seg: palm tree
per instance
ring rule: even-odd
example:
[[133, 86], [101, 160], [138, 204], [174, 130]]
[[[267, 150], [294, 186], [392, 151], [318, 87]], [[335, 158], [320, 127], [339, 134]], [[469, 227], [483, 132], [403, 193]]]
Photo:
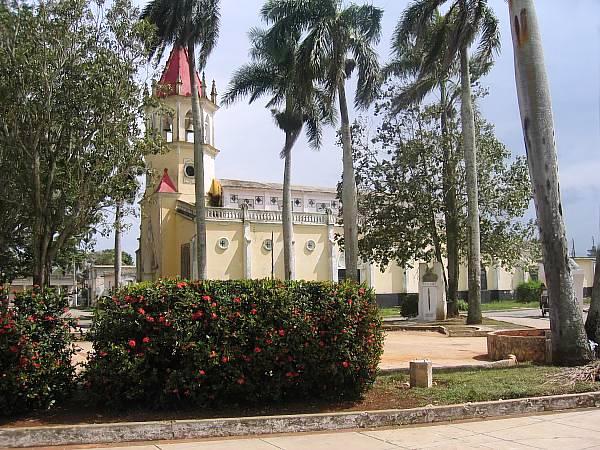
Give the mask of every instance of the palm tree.
[[322, 84], [328, 103], [332, 107], [337, 97], [341, 122], [341, 138], [343, 150], [343, 167], [342, 196], [346, 274], [349, 279], [358, 280], [358, 245], [357, 196], [350, 124], [346, 92], [346, 82], [356, 69], [358, 73], [357, 87], [354, 104], [356, 108], [367, 108], [377, 95], [380, 75], [379, 64], [374, 46], [380, 39], [382, 10], [371, 5], [351, 5], [343, 9], [340, 0], [268, 0], [262, 9], [262, 14], [266, 21], [273, 24], [269, 33], [271, 39], [284, 40], [286, 36], [297, 33], [305, 36], [298, 48], [297, 65], [300, 79], [313, 80]]
[[[549, 295], [553, 361], [560, 364], [577, 365], [587, 362], [592, 356], [583, 324], [582, 313], [574, 294], [573, 281], [568, 255], [568, 246], [562, 212], [558, 175], [558, 166], [550, 92], [545, 66], [540, 33], [533, 0], [512, 0], [509, 5], [514, 54], [517, 91], [529, 169], [533, 187], [539, 233], [543, 248], [545, 277]], [[595, 316], [595, 311], [591, 309], [590, 330]], [[597, 273], [595, 284], [599, 283]]]
[[[457, 299], [459, 271], [459, 214], [457, 200], [457, 180], [456, 175], [457, 155], [449, 139], [448, 119], [455, 113], [454, 104], [461, 91], [448, 85], [458, 75], [459, 65], [455, 62], [448, 66], [448, 36], [445, 32], [446, 20], [436, 10], [434, 13], [421, 28], [419, 36], [413, 35], [413, 23], [405, 17], [401, 18], [397, 25], [392, 38], [393, 59], [384, 69], [384, 76], [395, 76], [407, 82], [398, 96], [393, 100], [392, 107], [397, 111], [405, 108], [412, 104], [418, 104], [430, 93], [437, 91], [440, 98], [440, 122], [443, 139], [443, 166], [442, 179], [445, 209], [447, 267], [447, 289], [448, 315], [456, 318], [459, 314]], [[490, 71], [493, 62], [487, 56], [481, 54], [471, 60], [470, 68], [472, 83]], [[436, 59], [430, 60], [430, 49], [436, 47]]]
[[[197, 76], [197, 68], [202, 69], [215, 46], [218, 38], [220, 17], [219, 0], [153, 0], [143, 9], [142, 18], [155, 25], [157, 30], [155, 39], [151, 47], [151, 54], [161, 57], [167, 45], [181, 46], [187, 49], [192, 96], [192, 108], [194, 135], [194, 146], [196, 229], [198, 278], [202, 280], [206, 278], [207, 255], [206, 246], [206, 229], [204, 165], [204, 123], [199, 96]], [[196, 46], [199, 46], [199, 53], [198, 64], [196, 62]]]
[[285, 143], [280, 155], [284, 160], [283, 205], [284, 268], [286, 280], [295, 278], [295, 264], [293, 240], [292, 194], [291, 183], [292, 161], [292, 149], [305, 124], [310, 145], [315, 148], [319, 148], [321, 144], [321, 120], [331, 121], [331, 116], [327, 116], [322, 94], [314, 88], [312, 81], [299, 79], [297, 75], [296, 55], [298, 36], [289, 35], [287, 39], [278, 42], [268, 39], [268, 32], [254, 29], [249, 33], [252, 45], [251, 56], [252, 61], [237, 70], [223, 98], [224, 104], [230, 104], [242, 97], [249, 96], [249, 104], [263, 96], [270, 97], [265, 107], [269, 107], [277, 125], [285, 134]]
[[482, 320], [481, 309], [481, 278], [480, 229], [478, 205], [477, 156], [473, 104], [472, 98], [469, 48], [477, 39], [479, 43], [475, 60], [484, 65], [489, 65], [494, 52], [498, 50], [500, 45], [497, 19], [487, 4], [487, 0], [418, 0], [405, 10], [402, 21], [397, 28], [396, 39], [400, 44], [407, 45], [412, 38], [421, 36], [437, 13], [439, 7], [448, 2], [450, 8], [443, 18], [443, 26], [440, 26], [423, 62], [423, 67], [431, 67], [444, 56], [444, 67], [449, 68], [458, 61], [461, 86], [461, 109], [462, 141], [466, 173], [468, 224], [468, 265], [469, 303], [467, 324], [480, 324]]

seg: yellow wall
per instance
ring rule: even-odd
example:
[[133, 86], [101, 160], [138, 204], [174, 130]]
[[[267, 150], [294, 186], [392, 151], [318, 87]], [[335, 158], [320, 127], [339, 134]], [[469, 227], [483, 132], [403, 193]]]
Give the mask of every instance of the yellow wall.
[[[243, 261], [243, 234], [242, 223], [228, 222], [207, 222], [207, 240], [208, 262], [207, 274], [209, 279], [218, 279], [227, 280], [244, 278]], [[218, 241], [222, 238], [227, 238], [229, 241], [229, 246], [225, 251], [218, 246]]]
[[[327, 226], [299, 225], [295, 225], [294, 229], [296, 278], [306, 280], [323, 281], [330, 280], [329, 255], [327, 230]], [[316, 248], [311, 252], [306, 248], [306, 244], [309, 240], [313, 240], [316, 244]]]
[[584, 287], [592, 287], [593, 285], [595, 260], [591, 258], [575, 258], [575, 261], [580, 267], [584, 272]]
[[373, 271], [373, 277], [372, 284], [377, 294], [381, 294], [402, 293], [407, 292], [405, 286], [405, 279], [404, 270], [395, 263], [390, 263], [385, 269], [383, 273], [380, 268], [374, 264]]

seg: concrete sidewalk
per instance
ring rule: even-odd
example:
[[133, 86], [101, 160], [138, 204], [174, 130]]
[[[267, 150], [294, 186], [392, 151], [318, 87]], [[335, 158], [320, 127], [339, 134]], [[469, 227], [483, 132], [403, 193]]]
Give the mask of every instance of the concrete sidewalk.
[[[589, 410], [493, 420], [474, 421], [428, 426], [404, 427], [372, 431], [363, 430], [351, 432], [281, 435], [241, 439], [237, 438], [216, 440], [142, 443], [111, 447], [62, 447], [71, 449], [96, 448], [116, 450], [128, 448], [135, 450], [297, 450], [305, 449], [314, 450], [379, 450], [436, 448], [441, 449], [524, 449], [532, 448], [551, 449], [567, 448], [571, 450], [593, 448], [600, 448], [600, 410], [596, 409]], [[49, 447], [54, 450], [58, 447]]]

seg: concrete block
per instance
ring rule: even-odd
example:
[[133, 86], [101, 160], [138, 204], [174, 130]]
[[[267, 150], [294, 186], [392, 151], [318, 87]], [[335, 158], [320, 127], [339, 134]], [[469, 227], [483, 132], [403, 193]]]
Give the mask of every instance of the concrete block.
[[409, 363], [410, 383], [410, 387], [431, 388], [432, 386], [432, 362], [429, 360], [414, 360]]

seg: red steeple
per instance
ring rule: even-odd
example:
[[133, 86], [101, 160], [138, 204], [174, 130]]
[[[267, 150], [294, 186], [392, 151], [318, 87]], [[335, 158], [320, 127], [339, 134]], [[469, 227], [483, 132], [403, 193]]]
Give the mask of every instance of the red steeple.
[[168, 169], [165, 167], [163, 175], [155, 191], [155, 192], [160, 193], [177, 193], [177, 190], [173, 182], [168, 174]]
[[[161, 97], [178, 94], [184, 96], [191, 96], [191, 82], [189, 74], [189, 66], [187, 50], [183, 47], [173, 47], [164, 71], [159, 82], [159, 89], [158, 96]], [[196, 72], [197, 83], [200, 96], [202, 96], [202, 87], [200, 78]], [[178, 92], [178, 85], [180, 85], [180, 89]]]

